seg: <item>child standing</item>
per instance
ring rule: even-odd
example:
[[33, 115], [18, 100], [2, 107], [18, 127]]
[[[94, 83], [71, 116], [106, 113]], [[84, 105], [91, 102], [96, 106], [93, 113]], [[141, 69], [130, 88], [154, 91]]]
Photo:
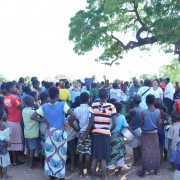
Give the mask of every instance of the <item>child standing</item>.
[[176, 170], [174, 176], [174, 180], [179, 180], [180, 178], [180, 140], [177, 144], [176, 157]]
[[174, 111], [172, 115], [173, 124], [170, 128], [168, 132], [167, 136], [169, 139], [169, 162], [171, 163], [171, 167], [170, 170], [174, 171], [175, 169], [176, 156], [177, 144], [179, 140], [180, 142], [180, 112]]
[[77, 154], [79, 154], [79, 159], [80, 177], [81, 177], [84, 175], [83, 170], [83, 160], [85, 157], [85, 162], [87, 170], [87, 174], [90, 174], [91, 166], [91, 157], [90, 159], [91, 153], [91, 144], [92, 140], [91, 138], [91, 134], [87, 134], [87, 136], [84, 142], [81, 140], [81, 136], [84, 132], [88, 126], [89, 122], [89, 113], [90, 109], [89, 105], [88, 105], [90, 101], [90, 97], [88, 93], [87, 92], [83, 92], [82, 94], [81, 92], [80, 99], [81, 104], [79, 107], [75, 108], [74, 112], [79, 123], [80, 131], [77, 146]]
[[[94, 180], [95, 178], [96, 169], [97, 165], [97, 162], [100, 161], [101, 165], [102, 179], [105, 180], [107, 177], [107, 163], [110, 159], [110, 155], [111, 137], [111, 131], [113, 131], [116, 126], [116, 110], [113, 104], [107, 103], [108, 98], [109, 98], [107, 90], [103, 88], [99, 90], [99, 94], [100, 102], [97, 102], [92, 104], [92, 108], [90, 108], [90, 113], [91, 113], [88, 127], [85, 131], [82, 136], [82, 140], [84, 141], [86, 137], [93, 127], [92, 134], [92, 159], [93, 157], [92, 164], [92, 179]], [[110, 123], [112, 119], [112, 125], [111, 127]]]
[[125, 164], [124, 160], [126, 155], [126, 153], [124, 141], [123, 137], [121, 133], [122, 128], [126, 128], [130, 129], [130, 128], [124, 116], [124, 115], [121, 114], [122, 107], [122, 103], [121, 103], [117, 101], [114, 104], [115, 107], [117, 112], [116, 121], [116, 128], [112, 131], [111, 138], [111, 146], [110, 161], [108, 161], [108, 168], [111, 169], [117, 168], [118, 170], [116, 174], [120, 179], [121, 175], [121, 172], [122, 168]]
[[160, 161], [160, 156], [159, 141], [157, 132], [159, 132], [157, 130], [159, 126], [160, 120], [160, 113], [159, 109], [155, 109], [154, 107], [155, 101], [155, 96], [151, 94], [150, 94], [146, 96], [146, 102], [148, 109], [143, 111], [141, 114], [141, 120], [140, 122], [142, 130], [141, 141], [141, 157], [142, 167], [142, 171], [138, 171], [138, 176], [142, 177], [145, 175], [145, 171], [147, 170], [154, 171], [156, 175], [159, 175]]
[[0, 178], [6, 180], [8, 180], [7, 173], [7, 166], [10, 165], [10, 159], [9, 154], [7, 149], [8, 147], [8, 143], [10, 139], [10, 134], [9, 129], [6, 124], [3, 120], [4, 119], [6, 115], [4, 110], [2, 109], [0, 109]]
[[140, 139], [141, 135], [140, 120], [141, 114], [143, 110], [140, 106], [139, 104], [141, 103], [141, 97], [139, 95], [135, 95], [133, 99], [134, 108], [130, 110], [129, 114], [125, 117], [129, 119], [129, 122], [128, 122], [134, 133], [138, 138], [136, 138], [133, 140], [129, 142], [130, 147], [134, 148], [133, 149], [133, 151], [134, 161], [132, 165], [135, 166], [140, 165]]
[[22, 112], [23, 119], [24, 125], [24, 134], [26, 143], [27, 153], [27, 161], [29, 169], [32, 169], [33, 163], [33, 159], [35, 151], [36, 150], [38, 150], [38, 146], [39, 130], [39, 123], [30, 119], [31, 115], [35, 112], [32, 107], [33, 107], [33, 105], [34, 99], [30, 96], [26, 96], [24, 99], [25, 107]]

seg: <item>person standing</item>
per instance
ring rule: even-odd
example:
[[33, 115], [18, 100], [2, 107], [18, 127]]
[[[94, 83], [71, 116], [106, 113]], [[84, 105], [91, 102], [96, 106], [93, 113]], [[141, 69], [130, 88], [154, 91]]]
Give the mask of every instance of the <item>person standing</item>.
[[163, 90], [162, 90], [160, 86], [159, 88], [159, 80], [158, 79], [154, 79], [153, 82], [152, 92], [156, 99], [161, 98], [159, 99], [163, 100]]
[[[37, 121], [42, 122], [46, 119], [49, 125], [49, 129], [47, 131], [45, 143], [45, 167], [44, 165], [45, 174], [49, 175], [49, 180], [54, 180], [56, 177], [64, 179], [65, 177], [66, 169], [67, 147], [67, 132], [65, 128], [65, 113], [70, 115], [70, 120], [74, 120], [75, 119], [75, 115], [74, 113], [65, 102], [58, 102], [59, 98], [59, 92], [58, 88], [54, 87], [51, 87], [49, 91], [50, 102], [48, 103], [43, 104], [37, 111], [32, 114], [31, 119]], [[78, 131], [73, 125], [72, 126], [76, 131]], [[43, 117], [44, 118], [38, 118], [39, 115]]]
[[[104, 88], [99, 90], [99, 94], [100, 102], [93, 103], [91, 108], [90, 109], [91, 116], [89, 122], [89, 124], [82, 136], [82, 140], [85, 141], [85, 138], [93, 127], [92, 134], [92, 179], [94, 180], [96, 171], [97, 162], [100, 161], [101, 165], [102, 179], [105, 180], [107, 177], [106, 171], [107, 166], [107, 162], [110, 161], [110, 157], [111, 137], [111, 133], [114, 129], [116, 126], [116, 109], [113, 104], [107, 103], [108, 97], [108, 91]], [[112, 119], [112, 125], [111, 127], [110, 123]]]
[[138, 176], [142, 177], [145, 175], [145, 171], [148, 170], [154, 170], [155, 174], [157, 175], [159, 174], [160, 162], [160, 157], [159, 140], [157, 132], [159, 132], [157, 130], [160, 125], [160, 110], [154, 108], [155, 98], [155, 96], [151, 94], [150, 94], [146, 96], [146, 103], [148, 107], [148, 109], [143, 111], [141, 114], [141, 126], [142, 130], [141, 141], [141, 155], [142, 171], [138, 171]]
[[164, 93], [164, 101], [165, 105], [168, 109], [168, 114], [171, 115], [173, 108], [173, 102], [174, 92], [174, 88], [171, 82], [170, 83], [170, 78], [166, 78], [166, 85]]
[[23, 108], [19, 98], [15, 95], [14, 95], [17, 91], [16, 86], [17, 85], [12, 82], [7, 82], [6, 86], [7, 92], [7, 94], [4, 100], [4, 107], [6, 111], [7, 109], [8, 114], [7, 123], [8, 128], [9, 126], [11, 136], [10, 143], [10, 147], [7, 149], [12, 152], [12, 161], [13, 161], [12, 165], [14, 166], [21, 165], [23, 162], [17, 160], [17, 152], [23, 150], [23, 136], [21, 126], [22, 114], [22, 110]]

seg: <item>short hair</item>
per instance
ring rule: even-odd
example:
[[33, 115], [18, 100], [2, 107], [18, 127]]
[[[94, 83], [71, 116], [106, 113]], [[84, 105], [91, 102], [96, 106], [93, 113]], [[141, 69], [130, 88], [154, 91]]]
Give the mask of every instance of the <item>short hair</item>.
[[4, 81], [1, 85], [1, 90], [6, 89], [6, 83]]
[[140, 104], [141, 102], [141, 96], [139, 95], [135, 95], [133, 99], [133, 102], [136, 104]]
[[49, 89], [51, 87], [49, 82], [45, 82], [45, 85], [44, 85], [46, 89]]
[[80, 94], [80, 102], [83, 103], [87, 103], [88, 102], [90, 97], [88, 93], [86, 92], [84, 92]]
[[24, 83], [24, 78], [22, 77], [20, 77], [19, 80], [20, 83]]
[[37, 80], [35, 80], [31, 82], [33, 83], [31, 84], [36, 85], [41, 83]]
[[46, 82], [46, 81], [43, 80], [41, 83], [42, 86], [44, 86]]
[[40, 100], [43, 101], [47, 99], [48, 99], [49, 95], [47, 92], [41, 92], [39, 95]]
[[155, 108], [159, 108], [158, 109], [162, 107], [163, 103], [162, 99], [160, 98], [156, 98], [155, 101], [155, 105], [154, 103]]
[[34, 97], [38, 94], [37, 91], [31, 91], [29, 95], [33, 97]]
[[59, 95], [59, 91], [57, 87], [51, 87], [49, 90], [49, 96], [52, 100], [53, 99], [58, 95]]
[[170, 82], [170, 78], [166, 78], [166, 81]]
[[93, 88], [97, 87], [97, 84], [96, 83], [92, 83], [91, 88]]
[[32, 106], [34, 101], [33, 97], [31, 96], [27, 96], [25, 97], [24, 97], [23, 101], [26, 107], [27, 106]]
[[172, 118], [174, 122], [179, 121], [180, 121], [180, 112], [176, 111], [173, 111], [172, 114]]
[[117, 100], [114, 104], [115, 108], [116, 108], [117, 112], [121, 112], [122, 108], [122, 103], [118, 101]]
[[117, 100], [115, 98], [111, 98], [109, 101], [109, 103], [114, 104]]
[[61, 84], [58, 82], [56, 82], [55, 85], [57, 87]]
[[71, 108], [76, 108], [80, 106], [80, 96], [78, 96], [75, 98], [75, 102], [73, 103], [72, 104]]
[[28, 94], [32, 91], [31, 90], [29, 86], [25, 86], [24, 88], [23, 86], [23, 92], [27, 94]]
[[150, 94], [146, 96], [146, 103], [150, 105], [154, 105], [155, 101], [156, 100], [154, 95], [152, 94]]
[[11, 87], [12, 88], [15, 84], [12, 82], [7, 82], [6, 85], [6, 90], [9, 91]]
[[32, 77], [31, 80], [32, 83], [34, 80], [38, 80], [38, 78], [36, 77]]
[[4, 114], [4, 109], [0, 108], [0, 119], [2, 119]]
[[117, 89], [118, 88], [118, 84], [117, 83], [113, 83], [113, 89]]
[[144, 86], [146, 86], [151, 87], [152, 85], [152, 83], [150, 79], [145, 79], [144, 82]]
[[104, 99], [108, 97], [108, 91], [104, 88], [103, 88], [99, 90], [99, 97], [100, 99]]

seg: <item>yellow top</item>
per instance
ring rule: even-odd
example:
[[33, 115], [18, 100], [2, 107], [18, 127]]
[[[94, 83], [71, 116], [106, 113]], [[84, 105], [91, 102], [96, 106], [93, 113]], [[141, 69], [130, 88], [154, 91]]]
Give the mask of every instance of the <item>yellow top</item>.
[[63, 101], [71, 101], [70, 91], [67, 89], [60, 89], [59, 92], [59, 99]]

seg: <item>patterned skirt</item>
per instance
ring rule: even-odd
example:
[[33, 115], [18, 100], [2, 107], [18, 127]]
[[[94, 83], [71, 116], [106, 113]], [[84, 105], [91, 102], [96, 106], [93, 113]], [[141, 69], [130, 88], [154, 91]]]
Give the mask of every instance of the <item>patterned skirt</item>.
[[[88, 135], [85, 142], [84, 142], [79, 138], [78, 137], [77, 148], [77, 154], [87, 154], [91, 155], [91, 150], [92, 142], [92, 138], [90, 134], [88, 134]], [[83, 134], [81, 131], [80, 135]]]
[[45, 165], [44, 170], [45, 168], [45, 174], [47, 174], [47, 175], [59, 178], [64, 178], [65, 176], [66, 169], [65, 168], [66, 164], [67, 152], [67, 132], [64, 130], [59, 130], [55, 128], [50, 128], [47, 132], [45, 143]]
[[21, 124], [17, 122], [13, 122], [7, 121], [7, 126], [9, 127], [10, 131], [10, 147], [8, 147], [8, 150], [11, 151], [22, 151], [23, 149], [23, 135], [22, 131]]
[[124, 159], [126, 155], [126, 151], [124, 141], [122, 136], [120, 132], [114, 132], [113, 134], [112, 132], [111, 139], [111, 151], [110, 155], [111, 159], [108, 163], [108, 166], [113, 165], [118, 165], [121, 158], [121, 161], [123, 157]]
[[159, 141], [158, 134], [156, 133], [147, 133], [143, 132], [141, 136], [141, 155], [142, 167], [143, 167], [147, 170], [156, 170], [160, 168], [160, 156]]

